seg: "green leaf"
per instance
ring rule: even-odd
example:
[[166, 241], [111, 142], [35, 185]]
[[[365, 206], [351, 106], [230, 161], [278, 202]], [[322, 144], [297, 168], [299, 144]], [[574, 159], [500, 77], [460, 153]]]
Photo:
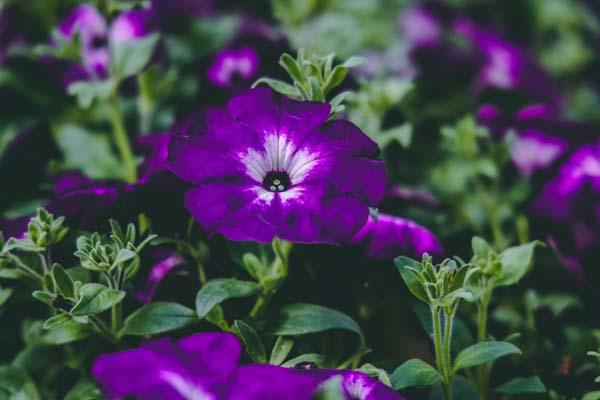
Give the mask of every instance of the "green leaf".
[[71, 318], [68, 314], [62, 313], [57, 314], [52, 317], [51, 317], [45, 321], [43, 327], [46, 329], [50, 329], [63, 324], [71, 320]]
[[58, 289], [63, 296], [70, 298], [75, 298], [74, 288], [74, 284], [72, 280], [63, 267], [55, 262], [52, 269], [52, 273]]
[[288, 54], [284, 53], [280, 58], [279, 63], [288, 73], [294, 81], [303, 82], [304, 80], [304, 75], [302, 71], [299, 67], [295, 60]]
[[348, 68], [341, 65], [336, 65], [333, 69], [327, 78], [322, 88], [322, 92], [326, 95], [334, 88], [338, 86], [343, 82], [346, 77], [348, 72]]
[[366, 63], [366, 59], [363, 57], [356, 56], [352, 56], [342, 63], [341, 66], [347, 68], [353, 68], [363, 64]]
[[208, 282], [198, 291], [196, 298], [196, 310], [197, 314], [200, 319], [204, 318], [212, 309], [215, 305], [219, 304], [228, 299], [235, 298], [239, 298], [251, 296], [260, 292], [261, 286], [254, 282], [241, 281], [231, 278], [227, 279], [215, 279]]
[[386, 130], [380, 133], [375, 139], [380, 148], [384, 149], [392, 143], [396, 142], [403, 148], [408, 148], [412, 140], [412, 125], [408, 123]]
[[521, 378], [523, 377], [515, 378], [505, 383], [494, 389], [496, 391], [503, 394], [518, 394], [541, 393], [546, 393], [547, 389], [538, 376], [530, 376], [532, 377]]
[[121, 164], [115, 155], [111, 147], [111, 143], [107, 135], [93, 133], [82, 128], [76, 125], [68, 124], [60, 126], [54, 130], [54, 135], [57, 143], [63, 155], [64, 161], [60, 166], [64, 169], [72, 169], [81, 171], [91, 178], [96, 179], [122, 179], [123, 175], [123, 169]]
[[592, 391], [594, 392], [589, 392], [584, 395], [581, 400], [600, 400], [600, 391]]
[[154, 34], [138, 39], [125, 41], [117, 44], [111, 47], [111, 66], [110, 64], [111, 75], [119, 79], [126, 78], [137, 74], [143, 70], [150, 60], [159, 39], [159, 34]]
[[82, 379], [65, 395], [64, 400], [102, 400], [102, 395], [100, 391], [93, 381]]
[[1, 308], [11, 296], [13, 292], [13, 289], [9, 288], [0, 288], [0, 306]]
[[95, 283], [89, 283], [82, 286], [79, 291], [80, 298], [76, 305], [71, 310], [71, 314], [75, 316], [81, 316], [97, 314], [102, 312], [108, 309], [122, 301], [126, 294], [124, 291], [109, 288], [103, 285]]
[[141, 336], [158, 334], [182, 328], [193, 324], [198, 321], [195, 311], [177, 303], [171, 302], [154, 302], [145, 305], [133, 312], [125, 321], [123, 334], [128, 335]]
[[117, 86], [117, 82], [111, 79], [103, 80], [80, 81], [70, 84], [67, 90], [69, 94], [76, 96], [78, 104], [82, 108], [89, 108], [93, 101], [97, 99], [101, 101], [107, 100], [115, 90]]
[[280, 312], [280, 318], [276, 321], [271, 333], [278, 336], [289, 335], [301, 335], [320, 332], [335, 329], [341, 329], [355, 332], [362, 337], [363, 335], [361, 330], [357, 323], [350, 317], [338, 311], [323, 306], [310, 304], [296, 303], [282, 308]]
[[279, 80], [268, 78], [259, 78], [251, 87], [255, 87], [261, 84], [265, 84], [275, 91], [285, 96], [290, 97], [294, 99], [298, 99], [300, 97], [298, 92], [295, 87], [285, 82]]
[[0, 366], [0, 398], [8, 400], [39, 400], [41, 398], [33, 382], [25, 370], [13, 365]]
[[324, 358], [321, 354], [310, 353], [308, 354], [304, 354], [291, 359], [282, 364], [281, 367], [292, 368], [302, 363], [313, 363], [318, 367], [322, 367], [324, 362]]
[[473, 252], [475, 256], [484, 258], [487, 257], [491, 249], [489, 245], [484, 239], [480, 237], [474, 236], [471, 241], [471, 244]]
[[408, 268], [420, 270], [420, 263], [407, 257], [401, 256], [393, 260], [401, 276], [411, 293], [420, 300], [426, 303], [429, 303], [429, 299], [427, 294], [421, 283], [419, 281], [415, 273]]
[[285, 360], [294, 346], [294, 340], [290, 339], [283, 336], [279, 336], [276, 341], [270, 356], [269, 363], [275, 365], [281, 365]]
[[544, 244], [538, 241], [534, 241], [526, 244], [509, 248], [503, 251], [499, 256], [499, 258], [502, 264], [502, 274], [495, 282], [496, 286], [506, 286], [511, 285], [519, 281], [527, 272], [532, 263], [535, 247]]
[[412, 359], [405, 362], [394, 371], [390, 377], [392, 386], [396, 390], [400, 390], [408, 387], [417, 386], [429, 386], [440, 382], [442, 378], [438, 371], [429, 364], [419, 359]]
[[454, 367], [454, 371], [486, 363], [510, 354], [521, 354], [521, 351], [517, 347], [510, 343], [506, 342], [490, 341], [480, 342], [465, 349], [458, 354], [455, 360]]
[[118, 254], [114, 261], [113, 266], [118, 266], [118, 265], [126, 262], [136, 257], [137, 253], [128, 249], [121, 249]]
[[240, 320], [235, 320], [234, 325], [238, 332], [240, 337], [244, 344], [247, 352], [251, 359], [255, 362], [262, 363], [266, 363], [266, 353], [265, 348], [259, 336], [253, 327]]
[[316, 78], [315, 78], [311, 76], [308, 79], [309, 87], [310, 85], [311, 100], [315, 101], [320, 102], [324, 101], [325, 94], [324, 93]]
[[37, 290], [32, 293], [32, 297], [41, 302], [51, 306], [54, 299], [54, 295], [48, 292], [44, 291]]
[[74, 321], [69, 321], [60, 325], [52, 327], [53, 328], [47, 330], [43, 328], [43, 324], [41, 321], [37, 321], [31, 325], [27, 333], [28, 343], [34, 344], [57, 345], [61, 345], [77, 341], [85, 338], [91, 335], [93, 331], [89, 324], [87, 325], [81, 324]]

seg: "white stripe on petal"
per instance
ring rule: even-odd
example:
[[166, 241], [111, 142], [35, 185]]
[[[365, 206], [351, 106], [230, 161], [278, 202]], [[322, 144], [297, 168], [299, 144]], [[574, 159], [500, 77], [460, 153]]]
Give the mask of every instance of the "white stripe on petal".
[[186, 400], [216, 400], [216, 397], [209, 393], [208, 393], [196, 384], [188, 380], [176, 372], [163, 370], [160, 374], [160, 378], [170, 385], [174, 389]]
[[[287, 172], [292, 186], [299, 184], [307, 177], [309, 173], [319, 162], [319, 153], [310, 151], [307, 148], [297, 149], [293, 142], [284, 134], [268, 134], [264, 140], [264, 152], [257, 151], [254, 149], [250, 149], [246, 152], [239, 155], [240, 159], [245, 166], [247, 175], [255, 181], [262, 185], [264, 179], [269, 172]], [[298, 191], [293, 194], [288, 195], [287, 198], [293, 198], [301, 193]]]

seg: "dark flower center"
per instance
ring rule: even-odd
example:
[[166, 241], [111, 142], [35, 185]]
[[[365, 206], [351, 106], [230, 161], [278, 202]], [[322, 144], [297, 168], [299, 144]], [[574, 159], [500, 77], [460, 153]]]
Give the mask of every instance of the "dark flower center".
[[287, 172], [281, 171], [269, 171], [263, 180], [263, 187], [267, 190], [274, 192], [283, 192], [289, 189], [291, 183], [289, 176]]
[[92, 48], [97, 49], [101, 48], [106, 46], [108, 42], [106, 37], [102, 36], [97, 36], [93, 38], [91, 44]]

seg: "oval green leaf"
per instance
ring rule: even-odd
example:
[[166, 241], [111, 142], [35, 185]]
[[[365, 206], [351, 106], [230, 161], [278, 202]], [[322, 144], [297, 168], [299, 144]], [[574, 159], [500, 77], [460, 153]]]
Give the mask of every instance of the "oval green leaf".
[[465, 349], [458, 354], [455, 360], [454, 371], [486, 363], [509, 354], [521, 354], [521, 351], [517, 347], [512, 344], [507, 342], [491, 341], [484, 342], [480, 342]]
[[246, 297], [259, 293], [261, 289], [260, 285], [254, 282], [235, 280], [237, 279], [214, 279], [205, 284], [198, 292], [196, 298], [196, 313], [200, 319], [205, 318], [208, 313], [217, 305], [228, 299]]
[[286, 336], [301, 335], [320, 332], [335, 329], [349, 330], [359, 334], [362, 339], [363, 334], [358, 324], [350, 317], [338, 311], [323, 306], [310, 304], [298, 303], [283, 307], [280, 312], [280, 316], [275, 323], [271, 333], [278, 336]]
[[78, 302], [71, 310], [71, 314], [75, 316], [81, 316], [97, 314], [102, 312], [108, 309], [122, 301], [126, 293], [123, 291], [112, 289], [100, 284], [94, 283], [89, 283], [82, 286], [79, 291], [80, 300]]
[[145, 305], [134, 312], [125, 320], [123, 334], [128, 335], [141, 336], [158, 334], [182, 328], [193, 324], [198, 321], [195, 311], [189, 308], [174, 302], [154, 302]]
[[392, 374], [390, 378], [392, 386], [395, 390], [403, 389], [408, 387], [419, 386], [429, 386], [440, 382], [442, 378], [438, 371], [429, 364], [419, 359], [411, 359], [399, 366]]

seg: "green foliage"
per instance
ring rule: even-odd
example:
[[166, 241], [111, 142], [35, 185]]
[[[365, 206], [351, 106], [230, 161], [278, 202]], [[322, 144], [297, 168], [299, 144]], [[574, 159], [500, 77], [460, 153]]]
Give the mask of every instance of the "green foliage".
[[[335, 54], [330, 54], [325, 57], [311, 56], [306, 58], [304, 50], [300, 48], [295, 59], [285, 52], [279, 60], [280, 66], [285, 69], [292, 80], [292, 84], [269, 78], [261, 78], [255, 82], [253, 86], [265, 84], [285, 96], [300, 100], [308, 100], [320, 102], [325, 102], [329, 92], [340, 85], [346, 77], [350, 69], [363, 63], [364, 59], [357, 57], [351, 57], [340, 64], [334, 66]], [[346, 94], [340, 94], [330, 101], [332, 107], [331, 116], [344, 111], [345, 107], [342, 103]]]
[[280, 314], [271, 330], [272, 335], [285, 336], [293, 336], [321, 332], [333, 329], [341, 329], [355, 332], [362, 337], [362, 331], [356, 322], [346, 315], [340, 312], [320, 305], [298, 303], [285, 306], [280, 310]]
[[196, 301], [196, 311], [198, 318], [202, 319], [217, 305], [228, 299], [252, 296], [259, 293], [261, 289], [259, 284], [252, 282], [247, 282], [234, 279], [213, 279], [203, 286], [197, 294]]
[[521, 351], [517, 347], [510, 343], [504, 342], [489, 341], [475, 344], [461, 351], [456, 357], [454, 365], [454, 370], [457, 371], [462, 369], [471, 367], [489, 362], [501, 357], [511, 354], [521, 354]]
[[124, 323], [123, 335], [144, 336], [160, 334], [182, 328], [197, 323], [198, 319], [194, 310], [173, 302], [155, 302], [144, 305], [128, 316]]
[[442, 381], [442, 377], [434, 367], [419, 359], [410, 359], [395, 369], [391, 377], [392, 387], [396, 390], [400, 390], [408, 387], [417, 386], [428, 386], [433, 385]]
[[244, 345], [247, 352], [251, 359], [255, 362], [263, 363], [267, 362], [265, 347], [255, 329], [250, 325], [240, 320], [236, 320], [234, 323], [235, 328]]
[[495, 392], [496, 391], [500, 393], [509, 395], [520, 394], [545, 393], [548, 391], [538, 376], [533, 376], [525, 378], [515, 378], [495, 388]]

